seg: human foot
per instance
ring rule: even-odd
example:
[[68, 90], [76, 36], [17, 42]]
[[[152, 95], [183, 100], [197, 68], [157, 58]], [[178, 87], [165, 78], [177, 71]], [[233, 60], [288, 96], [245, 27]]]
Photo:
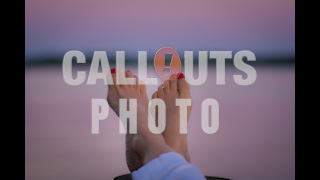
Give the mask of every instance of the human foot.
[[[147, 114], [148, 98], [146, 93], [146, 89], [145, 85], [138, 84], [138, 78], [136, 78], [136, 85], [116, 85], [116, 69], [111, 70], [112, 75], [112, 79], [115, 85], [108, 85], [108, 91], [107, 100], [110, 106], [115, 112], [119, 117], [119, 99], [122, 98], [127, 98], [127, 99], [131, 98], [137, 99], [137, 108], [139, 108], [139, 111], [145, 111]], [[139, 144], [140, 138], [136, 134], [132, 134], [126, 133], [126, 159], [128, 168], [131, 172], [140, 168], [143, 164], [141, 158], [137, 152], [137, 146], [133, 146], [136, 144]], [[132, 72], [126, 70], [125, 74], [127, 78], [133, 78], [135, 77]], [[121, 73], [124, 73], [123, 70], [117, 70]], [[143, 120], [144, 118], [138, 117], [139, 120]]]
[[[145, 84], [140, 81], [140, 85], [139, 83], [139, 79], [129, 70], [125, 72], [121, 69], [118, 69], [119, 73], [125, 73], [126, 78], [135, 78], [136, 82], [134, 85], [120, 85], [116, 83], [116, 71], [115, 69], [111, 69], [112, 79], [114, 83], [114, 85], [108, 85], [109, 90], [108, 91], [107, 100], [110, 106], [115, 112], [119, 117], [119, 100], [120, 98], [133, 99], [137, 99], [137, 105], [139, 106], [143, 106], [142, 109], [147, 108], [148, 104], [148, 97], [146, 93], [146, 88]], [[125, 81], [125, 80], [120, 77], [120, 81]]]
[[[157, 92], [152, 95], [152, 99], [156, 98], [160, 98], [165, 102], [166, 106], [166, 128], [162, 134], [168, 146], [172, 148], [175, 152], [179, 153], [184, 156], [186, 160], [190, 162], [190, 159], [187, 147], [187, 134], [180, 134], [180, 110], [178, 106], [176, 106], [176, 99], [191, 99], [190, 88], [189, 84], [186, 81], [183, 74], [179, 74], [177, 79], [173, 76], [166, 86], [160, 85]], [[191, 110], [191, 106], [188, 106], [187, 110], [187, 114], [188, 120]]]
[[[166, 144], [164, 139], [161, 134], [153, 134], [149, 131], [148, 126], [148, 98], [146, 93], [146, 89], [145, 85], [141, 85], [137, 77], [133, 75], [130, 71], [126, 71], [125, 74], [127, 78], [136, 78], [136, 85], [118, 85], [115, 83], [115, 85], [109, 85], [109, 89], [107, 97], [108, 102], [110, 106], [115, 112], [119, 116], [119, 98], [132, 99], [137, 99], [137, 134], [126, 134], [126, 159], [128, 167], [131, 172], [138, 169], [153, 159], [164, 153], [172, 151], [172, 149]], [[116, 83], [116, 73], [114, 68], [111, 72], [112, 74], [112, 80]], [[121, 69], [119, 73], [124, 73]], [[125, 79], [120, 79], [121, 82]]]

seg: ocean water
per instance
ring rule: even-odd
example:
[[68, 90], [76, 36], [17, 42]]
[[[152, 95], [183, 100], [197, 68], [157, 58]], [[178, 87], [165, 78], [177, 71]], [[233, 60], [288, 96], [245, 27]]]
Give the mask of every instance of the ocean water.
[[[216, 72], [214, 67], [210, 67], [206, 83], [200, 86], [192, 86], [191, 91], [193, 99], [193, 105], [188, 128], [188, 146], [192, 162], [200, 168], [206, 175], [217, 176], [239, 180], [272, 180], [295, 180], [295, 74], [293, 65], [283, 66], [257, 66], [257, 79], [254, 84], [247, 86], [238, 86], [231, 77], [235, 74], [242, 74], [238, 70], [227, 66], [226, 71], [226, 85], [216, 85]], [[100, 121], [100, 133], [96, 135], [91, 134], [91, 99], [96, 98], [106, 98], [108, 88], [100, 82], [96, 85], [87, 85], [71, 86], [66, 84], [63, 79], [61, 67], [28, 67], [25, 73], [25, 119], [25, 165], [26, 180], [74, 179], [79, 180], [112, 179], [116, 176], [129, 172], [125, 160], [125, 136], [119, 133], [119, 120], [110, 108], [108, 119]], [[206, 134], [201, 128], [201, 102], [207, 98], [214, 98], [219, 102], [220, 124], [217, 132], [213, 134]], [[157, 89], [157, 85], [148, 85], [147, 90], [149, 97]], [[149, 74], [152, 78], [157, 76], [151, 70]], [[136, 73], [136, 67], [127, 67]]]

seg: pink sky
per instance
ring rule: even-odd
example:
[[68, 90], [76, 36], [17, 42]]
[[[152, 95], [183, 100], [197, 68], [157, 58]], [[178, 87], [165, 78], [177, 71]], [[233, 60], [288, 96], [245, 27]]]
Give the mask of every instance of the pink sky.
[[55, 1], [35, 0], [25, 0], [26, 9], [25, 26], [26, 43], [25, 41], [26, 58], [40, 55], [53, 54], [63, 55], [67, 51], [75, 49], [91, 53], [95, 50], [105, 50], [113, 53], [117, 50], [124, 50], [129, 54], [136, 55], [138, 50], [146, 50], [153, 52], [164, 46], [171, 46], [180, 53], [186, 50], [196, 51], [201, 50], [250, 50], [257, 54], [268, 55], [288, 54], [293, 55], [295, 50], [295, 7], [294, 0], [200, 0], [196, 1], [184, 0], [165, 1], [145, 0], [112, 0], [108, 1], [96, 0], [59, 0]]

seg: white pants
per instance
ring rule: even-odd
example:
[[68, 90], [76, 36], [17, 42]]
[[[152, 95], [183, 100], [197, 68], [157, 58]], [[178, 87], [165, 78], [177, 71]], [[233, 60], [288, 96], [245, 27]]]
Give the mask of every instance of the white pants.
[[135, 180], [206, 180], [206, 179], [203, 174], [197, 167], [192, 164], [187, 162], [180, 154], [174, 152], [170, 152], [161, 155], [157, 158], [154, 159], [136, 171], [135, 170], [132, 174], [132, 179]]

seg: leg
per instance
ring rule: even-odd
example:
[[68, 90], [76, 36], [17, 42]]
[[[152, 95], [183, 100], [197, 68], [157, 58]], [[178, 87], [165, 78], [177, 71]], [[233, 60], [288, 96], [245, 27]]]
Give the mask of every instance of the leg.
[[[137, 134], [126, 134], [126, 157], [128, 168], [132, 171], [136, 170], [153, 159], [164, 153], [172, 151], [172, 149], [166, 144], [164, 139], [161, 134], [154, 134], [149, 131], [148, 126], [148, 98], [146, 93], [146, 89], [145, 85], [138, 84], [138, 79], [136, 76], [136, 85], [109, 85], [108, 88], [109, 88], [107, 98], [110, 107], [114, 110], [117, 115], [119, 115], [119, 98], [133, 98], [137, 99]], [[125, 72], [126, 77], [134, 78], [133, 74], [129, 71]], [[113, 72], [112, 77], [113, 81], [116, 82], [116, 76]], [[119, 72], [122, 70], [118, 70]]]
[[[187, 147], [187, 134], [180, 134], [180, 116], [179, 107], [176, 106], [176, 98], [190, 98], [191, 100], [190, 87], [186, 81], [182, 73], [178, 78], [179, 79], [170, 80], [168, 84], [164, 88], [161, 84], [156, 92], [152, 95], [152, 98], [160, 98], [165, 102], [166, 106], [166, 128], [163, 133], [163, 136], [166, 142], [175, 152], [179, 153], [184, 156], [186, 160], [190, 162], [190, 159]], [[188, 120], [191, 111], [191, 107], [187, 108]]]

